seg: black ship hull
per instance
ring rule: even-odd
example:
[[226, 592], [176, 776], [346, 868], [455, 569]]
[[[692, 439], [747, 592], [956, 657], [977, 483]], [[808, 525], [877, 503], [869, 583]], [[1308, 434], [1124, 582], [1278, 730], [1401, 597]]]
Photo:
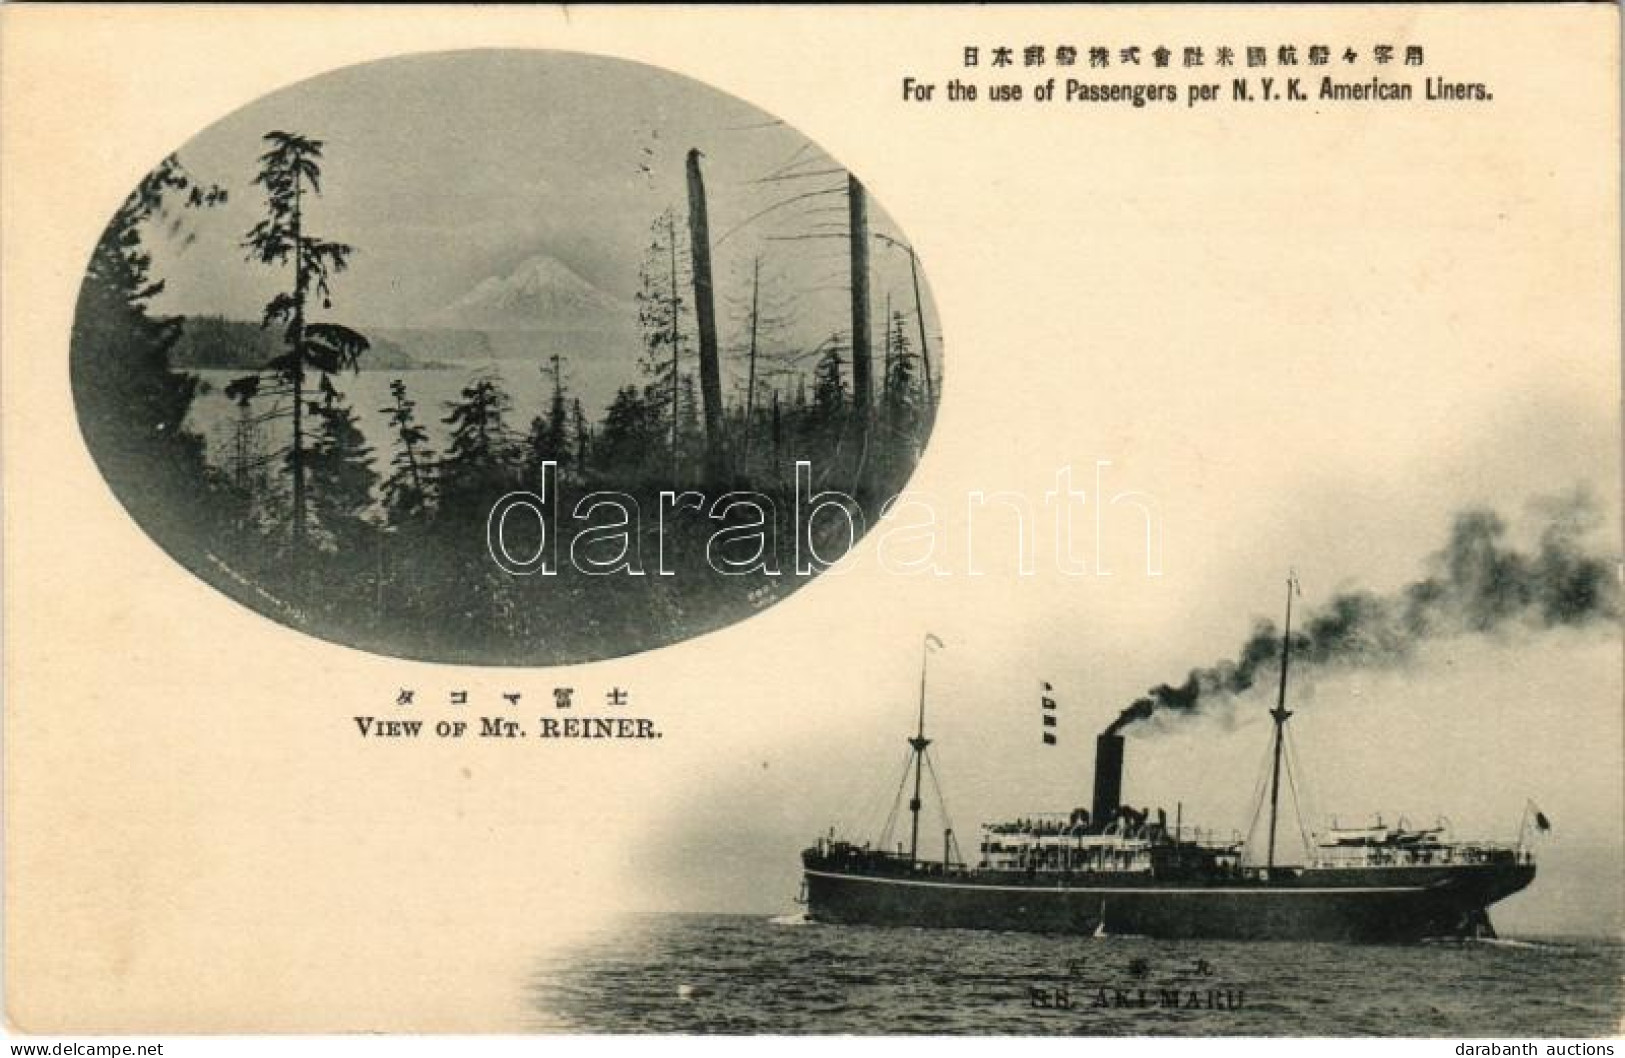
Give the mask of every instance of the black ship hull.
[[1011, 872], [967, 871], [901, 872], [853, 870], [846, 864], [824, 864], [809, 854], [805, 872], [808, 916], [818, 922], [871, 925], [1140, 936], [1169, 939], [1271, 939], [1382, 942], [1481, 934], [1489, 930], [1487, 907], [1530, 884], [1536, 868], [1527, 862], [1451, 866], [1277, 872], [1275, 879], [1242, 878], [1208, 883], [1092, 878], [1085, 876], [1027, 877]]

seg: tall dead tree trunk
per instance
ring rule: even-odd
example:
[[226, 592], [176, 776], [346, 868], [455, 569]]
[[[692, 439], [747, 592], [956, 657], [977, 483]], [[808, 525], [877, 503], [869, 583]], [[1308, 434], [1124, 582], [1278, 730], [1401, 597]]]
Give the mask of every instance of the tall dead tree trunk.
[[883, 341], [882, 372], [881, 389], [883, 406], [889, 397], [893, 371], [893, 315], [891, 294], [888, 290], [886, 296], [882, 335]]
[[921, 362], [923, 369], [926, 395], [927, 413], [932, 415], [935, 405], [935, 396], [933, 390], [933, 381], [918, 274], [918, 261], [911, 244], [908, 248], [915, 306], [915, 313], [918, 324]]
[[295, 564], [303, 561], [303, 546], [306, 532], [307, 508], [303, 417], [305, 300], [306, 292], [305, 256], [302, 241], [301, 174], [295, 172], [293, 178], [293, 203], [291, 221], [295, 277], [294, 302], [288, 330], [288, 341], [293, 359], [291, 372], [292, 392], [292, 442], [289, 456], [292, 476], [293, 519], [291, 533]]
[[757, 371], [757, 343], [759, 312], [759, 282], [760, 256], [753, 259], [753, 274], [747, 382], [742, 465], [745, 474], [749, 475], [752, 443], [755, 428], [754, 417]]
[[680, 302], [678, 283], [675, 217], [673, 212], [668, 212], [668, 246], [670, 253], [670, 336], [671, 353], [670, 410], [671, 419], [670, 434], [670, 457], [673, 488], [677, 485], [679, 470], [679, 394], [680, 372]]
[[699, 335], [700, 381], [706, 442], [706, 466], [708, 479], [716, 481], [724, 475], [723, 412], [706, 198], [699, 162], [702, 153], [691, 148], [687, 156], [687, 176], [689, 203], [690, 241], [697, 324]]
[[872, 411], [873, 388], [872, 373], [869, 267], [869, 232], [865, 190], [856, 177], [849, 175], [850, 266], [851, 319], [852, 329], [851, 344], [855, 409], [866, 431]]
[[773, 459], [771, 471], [777, 481], [780, 469], [783, 465], [783, 430], [782, 426], [780, 398], [777, 387], [774, 388], [771, 409], [771, 435], [773, 450]]

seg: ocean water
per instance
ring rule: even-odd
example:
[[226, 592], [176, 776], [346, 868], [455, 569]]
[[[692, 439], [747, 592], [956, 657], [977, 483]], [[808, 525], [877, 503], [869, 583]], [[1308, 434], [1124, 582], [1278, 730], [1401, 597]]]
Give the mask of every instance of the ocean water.
[[1133, 937], [1076, 937], [948, 930], [890, 929], [812, 924], [798, 916], [624, 915], [566, 955], [537, 966], [526, 987], [532, 1030], [600, 1033], [1237, 1035], [1530, 1037], [1615, 1035], [1621, 1030], [1625, 945], [1611, 940], [1524, 938], [1385, 946], [1267, 942], [1160, 941]]

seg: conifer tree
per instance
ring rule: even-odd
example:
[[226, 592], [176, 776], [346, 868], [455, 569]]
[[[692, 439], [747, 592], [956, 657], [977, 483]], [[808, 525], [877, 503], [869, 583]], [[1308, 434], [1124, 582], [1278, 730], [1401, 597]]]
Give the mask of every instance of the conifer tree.
[[574, 398], [572, 406], [572, 430], [575, 440], [575, 469], [578, 478], [585, 478], [588, 469], [591, 453], [591, 428], [584, 413], [582, 404], [579, 398]]
[[570, 468], [573, 455], [570, 444], [571, 428], [570, 417], [562, 375], [562, 358], [554, 354], [550, 359], [553, 388], [548, 414], [535, 416], [531, 422], [525, 445], [525, 475], [528, 482], [534, 485], [541, 483], [544, 464], [550, 461], [560, 468]]
[[451, 436], [437, 476], [442, 512], [451, 507], [465, 515], [485, 517], [486, 508], [513, 485], [517, 469], [517, 445], [508, 425], [513, 403], [496, 374], [481, 374], [470, 380], [460, 393], [460, 400], [447, 403], [448, 413], [442, 421], [451, 428]]
[[403, 380], [395, 379], [390, 383], [391, 406], [379, 410], [386, 414], [394, 437], [395, 453], [391, 461], [391, 473], [382, 486], [384, 507], [392, 524], [399, 524], [427, 510], [431, 503], [429, 475], [426, 468], [428, 437], [427, 432], [416, 420], [416, 403], [410, 399]]
[[179, 229], [181, 209], [211, 207], [227, 200], [224, 189], [198, 182], [172, 154], [145, 176], [113, 216], [94, 247], [78, 297], [70, 345], [70, 381], [85, 439], [108, 481], [139, 522], [152, 528], [191, 529], [186, 520], [198, 512], [208, 475], [202, 438], [187, 428], [186, 420], [200, 383], [197, 375], [173, 369], [171, 356], [182, 329], [181, 319], [154, 315], [150, 304], [166, 285], [152, 273], [152, 254], [145, 240], [154, 221], [167, 220], [172, 231]]
[[307, 470], [309, 438], [305, 415], [319, 415], [325, 401], [307, 401], [307, 372], [315, 371], [323, 397], [331, 388], [331, 375], [345, 369], [355, 370], [369, 343], [365, 337], [340, 323], [308, 321], [313, 299], [324, 308], [331, 308], [331, 278], [345, 269], [354, 248], [310, 234], [305, 230], [306, 197], [321, 194], [322, 141], [275, 129], [263, 138], [271, 146], [259, 159], [261, 168], [254, 182], [266, 190], [266, 216], [249, 231], [244, 242], [250, 260], [274, 267], [293, 266], [291, 288], [275, 295], [264, 308], [263, 324], [284, 323], [286, 351], [266, 363], [254, 374], [235, 380], [226, 389], [227, 395], [252, 400], [268, 383], [282, 387], [291, 397], [291, 439], [287, 455], [292, 484], [291, 536], [296, 550], [303, 544], [308, 519]]
[[627, 385], [619, 389], [607, 411], [593, 447], [593, 465], [604, 478], [626, 482], [637, 482], [665, 465], [663, 431], [659, 415], [635, 386]]
[[692, 323], [692, 306], [682, 293], [689, 281], [685, 238], [672, 209], [666, 209], [651, 223], [651, 237], [640, 271], [640, 287], [635, 297], [643, 340], [640, 365], [648, 381], [643, 394], [644, 402], [661, 417], [668, 441], [667, 446], [672, 475], [677, 473], [682, 447], [680, 422], [681, 384], [684, 357], [692, 346], [688, 336]]
[[311, 408], [316, 429], [308, 456], [308, 467], [312, 489], [312, 506], [316, 524], [325, 532], [328, 543], [340, 552], [353, 552], [368, 528], [365, 517], [372, 505], [372, 492], [379, 479], [372, 466], [372, 449], [361, 432], [355, 413], [336, 390], [327, 386], [321, 403]]

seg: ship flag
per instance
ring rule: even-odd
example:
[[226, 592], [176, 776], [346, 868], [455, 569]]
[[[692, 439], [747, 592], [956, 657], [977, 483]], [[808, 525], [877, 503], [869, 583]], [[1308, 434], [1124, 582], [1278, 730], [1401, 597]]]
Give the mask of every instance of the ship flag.
[[1550, 820], [1532, 799], [1526, 799], [1523, 819], [1520, 825], [1520, 843], [1531, 825], [1536, 833], [1547, 833], [1552, 829]]
[[1042, 734], [1043, 745], [1057, 745], [1057, 735], [1051, 730], [1058, 727], [1058, 718], [1056, 713], [1057, 702], [1051, 695], [1053, 688], [1049, 682], [1042, 680], [1041, 706], [1043, 711], [1042, 716], [1042, 724], [1045, 729]]
[[928, 650], [938, 650], [945, 649], [945, 645], [940, 638], [931, 633], [926, 633], [925, 638], [925, 645]]

